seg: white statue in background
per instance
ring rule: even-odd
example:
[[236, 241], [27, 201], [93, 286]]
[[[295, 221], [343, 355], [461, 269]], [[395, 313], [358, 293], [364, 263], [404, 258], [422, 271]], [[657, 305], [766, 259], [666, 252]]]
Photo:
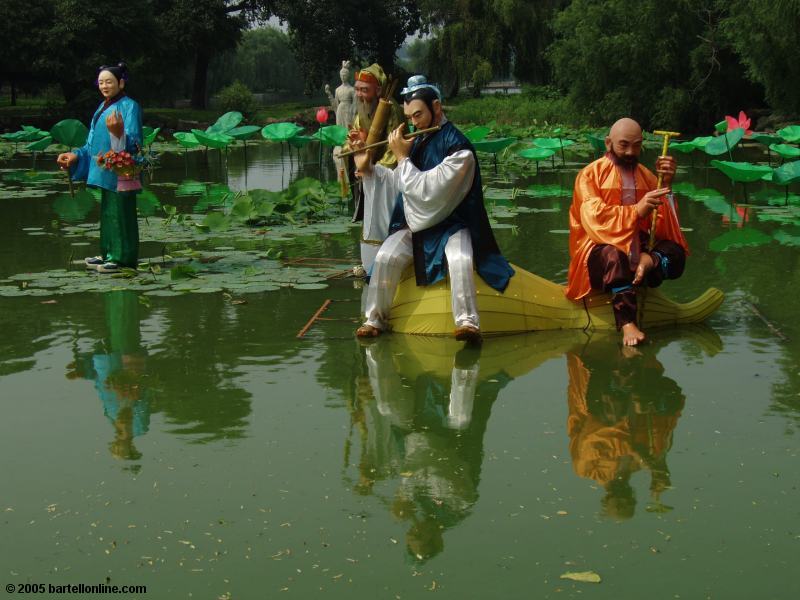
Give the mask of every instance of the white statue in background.
[[336, 116], [336, 124], [350, 129], [355, 116], [355, 87], [350, 83], [351, 73], [351, 64], [349, 60], [344, 60], [340, 71], [341, 85], [332, 93], [329, 85], [325, 84], [325, 90]]

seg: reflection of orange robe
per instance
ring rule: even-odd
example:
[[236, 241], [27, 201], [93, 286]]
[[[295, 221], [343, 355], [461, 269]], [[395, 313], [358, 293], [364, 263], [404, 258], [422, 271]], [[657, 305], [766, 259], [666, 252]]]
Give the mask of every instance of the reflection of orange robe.
[[587, 406], [586, 396], [591, 374], [579, 357], [571, 352], [566, 355], [569, 378], [568, 391], [568, 410], [567, 431], [570, 438], [570, 451], [574, 471], [578, 476], [591, 479], [602, 485], [606, 485], [616, 476], [620, 462], [626, 456], [631, 456], [634, 460], [630, 466], [630, 472], [637, 471], [643, 467], [642, 458], [664, 458], [672, 445], [672, 435], [681, 413], [669, 415], [643, 415], [623, 416], [614, 424], [606, 425], [590, 413]]
[[[602, 157], [581, 170], [576, 178], [572, 205], [570, 209], [570, 231], [569, 246], [571, 259], [565, 293], [570, 299], [577, 300], [589, 294], [591, 290], [587, 262], [591, 250], [598, 244], [610, 244], [628, 254], [635, 234], [641, 231], [649, 232], [651, 217], [639, 220], [634, 204], [622, 206], [622, 180], [615, 164], [608, 157]], [[688, 254], [688, 246], [681, 231], [675, 212], [671, 210], [669, 202], [664, 202], [658, 209], [659, 216], [656, 229], [656, 240], [672, 240], [681, 245]], [[657, 177], [643, 165], [638, 165], [635, 174], [636, 198], [637, 203], [649, 191], [656, 189]]]
[[615, 477], [620, 457], [635, 454], [630, 444], [630, 433], [628, 423], [623, 420], [611, 426], [603, 424], [590, 415], [586, 403], [586, 392], [591, 374], [577, 355], [566, 353], [569, 377], [568, 394], [569, 414], [567, 424], [567, 430], [570, 440], [570, 451], [574, 471], [578, 476], [591, 479], [604, 486]]

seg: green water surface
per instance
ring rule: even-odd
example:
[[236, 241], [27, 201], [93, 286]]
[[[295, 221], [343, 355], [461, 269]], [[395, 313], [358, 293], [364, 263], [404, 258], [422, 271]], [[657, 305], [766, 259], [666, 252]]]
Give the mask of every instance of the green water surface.
[[[0, 298], [0, 570], [2, 583], [146, 585], [147, 593], [114, 596], [144, 598], [795, 598], [799, 588], [794, 570], [800, 550], [800, 502], [797, 435], [800, 422], [800, 330], [798, 326], [800, 209], [794, 194], [786, 209], [782, 187], [749, 183], [749, 206], [742, 206], [743, 192], [700, 162], [678, 173], [678, 203], [691, 253], [683, 279], [665, 284], [664, 293], [684, 301], [715, 285], [727, 294], [722, 308], [703, 326], [653, 330], [640, 350], [624, 353], [615, 334], [574, 331], [536, 333], [488, 340], [477, 350], [449, 340], [390, 335], [363, 346], [353, 338], [362, 290], [354, 279], [332, 279], [326, 289], [281, 289], [239, 296], [222, 292], [161, 297], [128, 290]], [[510, 261], [556, 282], [566, 279], [568, 211], [575, 172], [589, 160], [587, 151], [556, 170], [544, 163], [537, 177], [508, 174], [489, 181], [488, 203], [537, 209], [498, 219], [497, 239]], [[0, 277], [74, 266], [71, 261], [97, 252], [97, 239], [66, 236], [54, 201], [67, 187], [59, 178], [9, 194], [0, 201]], [[275, 146], [248, 144], [247, 166], [240, 146], [219, 159], [216, 153], [165, 154], [148, 187], [160, 201], [190, 212], [197, 199], [175, 196], [176, 185], [187, 180], [225, 184], [232, 189], [281, 189], [299, 175], [334, 177], [332, 164], [319, 171], [315, 147], [289, 159]], [[358, 230], [294, 237], [280, 244], [286, 258], [333, 258], [356, 265]], [[327, 298], [334, 302], [304, 338], [294, 336]], [[599, 584], [560, 579], [563, 573], [593, 571], [603, 579]], [[28, 169], [30, 157], [18, 157], [0, 166], [5, 172]], [[142, 257], [159, 257], [164, 243], [143, 242]], [[97, 222], [97, 206], [71, 224]], [[198, 247], [227, 245], [225, 232]], [[39, 157], [38, 169], [50, 170], [51, 157]], [[505, 199], [512, 187], [531, 192]]]

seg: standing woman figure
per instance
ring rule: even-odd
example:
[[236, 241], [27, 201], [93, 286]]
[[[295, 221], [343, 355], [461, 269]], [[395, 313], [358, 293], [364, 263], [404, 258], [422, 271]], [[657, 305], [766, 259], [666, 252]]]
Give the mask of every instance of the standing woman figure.
[[84, 147], [58, 155], [57, 162], [62, 169], [69, 169], [71, 180], [85, 180], [88, 186], [100, 188], [102, 192], [100, 234], [100, 256], [85, 258], [87, 267], [103, 273], [116, 272], [122, 267], [137, 268], [139, 238], [136, 202], [136, 192], [117, 192], [117, 174], [98, 165], [97, 157], [111, 150], [119, 151], [125, 150], [132, 155], [138, 153], [142, 145], [142, 114], [139, 105], [125, 94], [125, 85], [128, 78], [128, 71], [124, 62], [114, 66], [102, 66], [99, 70], [96, 83], [104, 99], [93, 116], [87, 140]]

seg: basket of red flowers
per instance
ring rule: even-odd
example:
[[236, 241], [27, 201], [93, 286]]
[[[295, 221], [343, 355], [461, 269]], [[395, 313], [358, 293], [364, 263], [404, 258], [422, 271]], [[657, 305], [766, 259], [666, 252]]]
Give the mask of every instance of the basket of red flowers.
[[115, 172], [118, 178], [117, 183], [117, 192], [126, 192], [137, 191], [142, 189], [140, 178], [140, 174], [144, 167], [144, 158], [137, 155], [133, 155], [126, 151], [118, 151], [110, 150], [97, 156], [97, 164], [104, 168]]

